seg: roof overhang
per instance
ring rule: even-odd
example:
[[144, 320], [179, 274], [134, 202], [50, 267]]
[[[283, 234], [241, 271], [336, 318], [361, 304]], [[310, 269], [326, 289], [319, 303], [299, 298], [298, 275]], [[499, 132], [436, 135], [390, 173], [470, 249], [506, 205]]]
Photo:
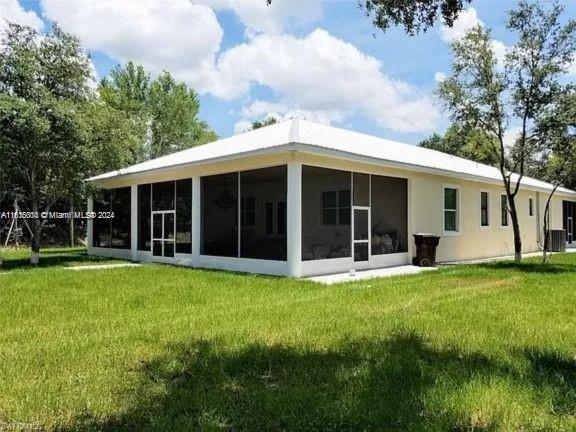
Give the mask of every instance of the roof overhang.
[[[294, 142], [290, 142], [272, 147], [243, 152], [191, 162], [186, 162], [169, 166], [141, 171], [133, 173], [125, 173], [121, 170], [90, 178], [86, 181], [103, 186], [110, 181], [122, 179], [129, 182], [133, 181], [136, 183], [140, 180], [144, 180], [152, 174], [159, 174], [168, 173], [177, 169], [193, 168], [259, 156], [281, 154], [290, 152], [320, 156], [341, 160], [367, 164], [371, 165], [456, 178], [500, 186], [502, 185], [502, 180], [451, 170], [423, 166], [415, 164], [392, 161], [324, 147]], [[550, 194], [551, 188], [542, 187], [521, 183], [521, 188]], [[564, 189], [556, 190], [556, 195], [576, 198], [576, 192]]]

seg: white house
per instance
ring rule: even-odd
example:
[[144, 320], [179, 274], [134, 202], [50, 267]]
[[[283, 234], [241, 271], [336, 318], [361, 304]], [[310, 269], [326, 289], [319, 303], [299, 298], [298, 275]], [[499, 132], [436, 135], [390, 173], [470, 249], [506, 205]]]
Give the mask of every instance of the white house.
[[[438, 261], [454, 261], [513, 254], [513, 235], [501, 178], [498, 169], [436, 151], [301, 120], [294, 119], [94, 177], [89, 180], [104, 188], [100, 198], [88, 201], [89, 209], [114, 218], [99, 218], [89, 222], [89, 254], [122, 258], [297, 277], [408, 264], [414, 254], [413, 233], [428, 232], [442, 236], [438, 251]], [[542, 219], [546, 198], [552, 188], [550, 184], [531, 178], [523, 178], [517, 199], [524, 251], [538, 251], [542, 240]], [[576, 216], [576, 192], [560, 188], [552, 202], [551, 225], [553, 229], [567, 229], [567, 242], [573, 242], [573, 221]]]

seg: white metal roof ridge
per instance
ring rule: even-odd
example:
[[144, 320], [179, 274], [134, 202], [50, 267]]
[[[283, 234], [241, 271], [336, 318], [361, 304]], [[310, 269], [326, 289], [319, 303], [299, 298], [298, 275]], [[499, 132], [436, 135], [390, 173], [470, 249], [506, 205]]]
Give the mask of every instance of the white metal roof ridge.
[[291, 143], [298, 143], [299, 141], [299, 126], [298, 119], [299, 118], [295, 117], [291, 119], [291, 126], [290, 128], [288, 142]]
[[[293, 118], [289, 120], [188, 149], [152, 160], [90, 178], [89, 181], [104, 180], [122, 176], [172, 168], [185, 165], [196, 165], [245, 157], [249, 155], [291, 150], [310, 151], [324, 151], [335, 157], [349, 158], [358, 157], [370, 160], [374, 163], [383, 163], [421, 171], [426, 171], [450, 177], [459, 176], [491, 183], [501, 181], [501, 174], [497, 168], [437, 151], [352, 131]], [[543, 190], [552, 190], [551, 184], [525, 176], [521, 182], [524, 187]], [[576, 192], [560, 187], [558, 192], [576, 196]]]

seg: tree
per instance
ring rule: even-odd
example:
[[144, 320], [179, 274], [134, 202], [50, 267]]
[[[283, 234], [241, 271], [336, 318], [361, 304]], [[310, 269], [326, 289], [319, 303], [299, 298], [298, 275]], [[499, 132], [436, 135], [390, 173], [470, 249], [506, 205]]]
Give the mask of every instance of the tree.
[[[521, 0], [517, 9], [510, 12], [507, 22], [507, 29], [516, 33], [517, 43], [508, 49], [503, 69], [499, 65], [491, 44], [490, 31], [479, 26], [468, 32], [464, 38], [451, 44], [454, 58], [450, 77], [440, 84], [438, 95], [451, 116], [452, 122], [466, 128], [473, 128], [484, 134], [487, 142], [493, 143], [491, 151], [496, 159], [508, 200], [508, 207], [511, 218], [514, 236], [515, 260], [521, 261], [522, 243], [515, 198], [518, 193], [530, 159], [538, 149], [535, 127], [541, 114], [556, 102], [566, 89], [558, 80], [571, 63], [576, 45], [576, 22], [572, 20], [563, 26], [558, 20], [564, 8], [556, 2], [546, 9], [542, 4], [531, 4]], [[520, 131], [514, 143], [508, 147], [505, 141], [505, 134], [512, 125], [518, 127]]]
[[451, 125], [443, 136], [435, 133], [418, 144], [422, 147], [443, 152], [449, 154], [486, 164], [495, 164], [496, 160], [492, 151], [493, 143], [488, 141], [486, 135], [480, 130], [474, 129], [466, 130], [456, 125]]
[[256, 120], [252, 122], [251, 126], [251, 130], [253, 130], [272, 125], [278, 123], [278, 120], [274, 117], [267, 117], [262, 120]]
[[441, 19], [444, 25], [451, 27], [466, 4], [470, 4], [471, 0], [364, 0], [360, 4], [367, 16], [371, 18], [374, 26], [380, 30], [385, 31], [392, 25], [399, 26], [403, 26], [406, 33], [412, 35], [427, 31], [436, 21]]
[[0, 56], [0, 162], [0, 169], [4, 176], [6, 191], [11, 198], [17, 199], [22, 211], [31, 211], [34, 217], [23, 222], [28, 226], [31, 236], [31, 263], [38, 264], [42, 231], [48, 220], [47, 213], [58, 200], [66, 199], [81, 187], [86, 167], [86, 157], [84, 149], [85, 138], [79, 106], [87, 100], [90, 94], [89, 83], [91, 72], [89, 60], [82, 50], [78, 39], [62, 31], [58, 26], [54, 25], [49, 33], [41, 35], [32, 28], [9, 23], [4, 35]]
[[537, 127], [537, 132], [542, 149], [540, 158], [542, 161], [540, 165], [542, 169], [541, 176], [553, 185], [553, 190], [548, 194], [544, 215], [544, 236], [543, 261], [547, 263], [547, 247], [550, 243], [550, 203], [558, 188], [562, 186], [569, 187], [571, 182], [576, 176], [576, 89], [572, 88], [558, 99], [556, 105], [548, 109], [539, 119]]
[[162, 72], [154, 81], [142, 66], [129, 62], [123, 67], [119, 66], [112, 71], [109, 79], [103, 79], [98, 90], [102, 101], [111, 107], [122, 112], [131, 119], [135, 133], [139, 134], [143, 148], [140, 156], [144, 159], [154, 158], [177, 151], [216, 140], [218, 135], [211, 131], [206, 123], [198, 118], [200, 106], [196, 92], [183, 83], [177, 83], [168, 71]]

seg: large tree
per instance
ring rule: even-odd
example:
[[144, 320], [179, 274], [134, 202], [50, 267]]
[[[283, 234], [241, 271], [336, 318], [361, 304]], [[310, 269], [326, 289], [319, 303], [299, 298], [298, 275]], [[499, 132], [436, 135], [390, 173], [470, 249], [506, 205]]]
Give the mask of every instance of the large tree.
[[443, 152], [449, 154], [486, 164], [496, 164], [496, 159], [492, 150], [493, 143], [487, 140], [486, 136], [481, 130], [475, 129], [465, 129], [457, 125], [451, 125], [443, 136], [435, 133], [418, 144], [422, 147]]
[[[556, 3], [545, 5], [521, 1], [517, 9], [510, 12], [507, 22], [507, 29], [516, 34], [517, 43], [509, 48], [502, 66], [492, 47], [490, 31], [479, 26], [468, 32], [464, 38], [452, 44], [453, 60], [451, 75], [440, 84], [438, 94], [449, 113], [453, 123], [465, 128], [473, 128], [482, 132], [492, 145], [492, 151], [502, 178], [504, 190], [508, 198], [508, 208], [511, 218], [514, 236], [515, 256], [516, 261], [521, 261], [522, 243], [516, 203], [516, 199], [531, 157], [536, 153], [538, 146], [535, 127], [541, 114], [549, 107], [553, 105], [566, 90], [566, 86], [561, 84], [561, 77], [572, 61], [576, 45], [576, 21], [571, 20], [564, 25], [559, 21], [564, 7]], [[507, 146], [506, 133], [515, 128], [519, 131], [512, 146]]]
[[91, 74], [89, 60], [83, 51], [78, 40], [54, 25], [49, 33], [41, 35], [32, 28], [9, 23], [3, 37], [0, 52], [0, 155], [0, 169], [3, 175], [5, 192], [10, 198], [18, 201], [21, 211], [32, 212], [32, 219], [23, 219], [31, 235], [31, 263], [38, 264], [42, 231], [48, 220], [46, 213], [60, 200], [68, 198], [74, 191], [80, 189], [86, 170], [85, 139], [79, 107], [90, 97], [89, 81]]
[[109, 78], [102, 80], [99, 90], [102, 101], [109, 106], [125, 113], [127, 117], [131, 118], [135, 129], [140, 135], [143, 148], [142, 154], [144, 158], [154, 158], [177, 151], [216, 140], [218, 135], [211, 131], [206, 123], [198, 118], [200, 106], [196, 92], [184, 83], [178, 83], [169, 72], [163, 72], [153, 80], [142, 66], [129, 62], [124, 67], [119, 66], [113, 70]]

